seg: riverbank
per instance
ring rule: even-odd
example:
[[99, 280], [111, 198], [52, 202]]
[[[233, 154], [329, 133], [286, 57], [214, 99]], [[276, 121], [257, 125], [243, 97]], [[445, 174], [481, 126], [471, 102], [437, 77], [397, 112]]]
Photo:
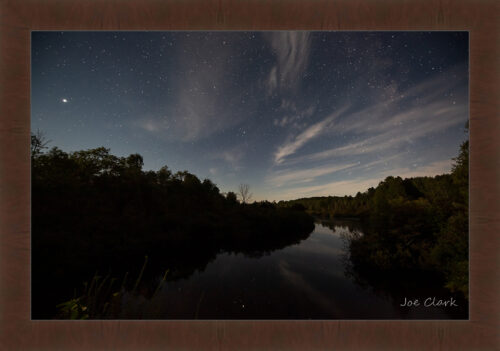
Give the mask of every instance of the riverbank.
[[221, 194], [217, 186], [208, 179], [202, 181], [187, 171], [171, 173], [166, 166], [156, 172], [142, 170], [142, 156], [135, 154], [122, 158], [109, 154], [109, 149], [101, 148], [68, 153], [54, 147], [48, 152], [37, 151], [32, 153], [32, 298], [33, 318], [51, 318], [54, 314], [55, 305], [72, 297], [75, 289], [82, 290], [82, 283], [96, 275], [106, 276], [110, 272], [121, 277], [127, 272], [136, 277], [145, 255], [149, 255], [152, 266], [170, 269], [169, 279], [179, 279], [205, 267], [220, 252], [240, 252], [247, 255], [258, 256], [300, 241], [308, 236], [314, 227], [313, 218], [299, 209], [281, 208], [270, 202], [240, 203], [234, 193]]

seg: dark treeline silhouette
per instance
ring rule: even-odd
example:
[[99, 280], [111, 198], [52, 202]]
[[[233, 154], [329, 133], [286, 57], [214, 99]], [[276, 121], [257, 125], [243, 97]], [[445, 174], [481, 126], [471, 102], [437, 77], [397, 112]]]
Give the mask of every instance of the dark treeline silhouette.
[[106, 147], [68, 153], [54, 147], [47, 151], [43, 136], [32, 134], [32, 318], [53, 318], [56, 312], [55, 305], [73, 297], [73, 289], [81, 289], [83, 282], [93, 278], [95, 271], [104, 276], [108, 272], [118, 278], [130, 271], [130, 276], [137, 276], [146, 254], [149, 258], [148, 268], [144, 273], [144, 283], [169, 269], [168, 279], [186, 278], [196, 270], [201, 270], [221, 252], [243, 253], [252, 256], [259, 256], [303, 240], [312, 232], [314, 225], [312, 216], [295, 208], [283, 208], [269, 202], [239, 203], [235, 193], [231, 192], [224, 196], [209, 178], [202, 181], [187, 171], [172, 173], [166, 166], [157, 171], [142, 171], [143, 159], [138, 153], [125, 157], [115, 157]]
[[311, 213], [322, 218], [343, 218], [350, 217], [359, 218], [364, 225], [363, 235], [351, 238], [349, 247], [352, 272], [358, 280], [365, 277], [372, 281], [380, 281], [384, 276], [394, 280], [398, 274], [404, 275], [411, 271], [440, 276], [448, 290], [468, 296], [468, 141], [461, 145], [459, 154], [454, 163], [451, 174], [446, 174], [433, 177], [418, 177], [406, 179], [389, 176], [375, 188], [371, 188], [363, 193], [358, 192], [356, 196], [304, 198], [290, 201], [281, 201], [277, 204], [282, 207], [302, 207]]

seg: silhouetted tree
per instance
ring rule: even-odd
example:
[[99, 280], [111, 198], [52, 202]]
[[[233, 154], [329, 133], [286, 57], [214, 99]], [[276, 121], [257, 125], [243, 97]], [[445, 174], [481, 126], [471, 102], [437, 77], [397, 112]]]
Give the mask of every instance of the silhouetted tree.
[[219, 190], [217, 186], [209, 179], [204, 179], [202, 183], [203, 187], [209, 192], [215, 194], [219, 194]]
[[166, 185], [169, 180], [171, 179], [172, 175], [172, 173], [167, 166], [163, 166], [157, 173], [158, 177], [158, 181], [160, 185]]
[[31, 133], [31, 153], [32, 157], [37, 157], [43, 150], [47, 148], [47, 145], [50, 141], [47, 140], [43, 133], [39, 130], [38, 129], [36, 133]]
[[135, 169], [133, 170], [139, 171], [142, 169], [143, 163], [143, 158], [141, 155], [137, 154], [132, 154], [127, 157], [126, 162], [127, 166], [131, 169]]
[[238, 188], [238, 192], [241, 198], [242, 203], [246, 203], [250, 201], [252, 197], [252, 195], [250, 192], [250, 186], [247, 184], [240, 184]]

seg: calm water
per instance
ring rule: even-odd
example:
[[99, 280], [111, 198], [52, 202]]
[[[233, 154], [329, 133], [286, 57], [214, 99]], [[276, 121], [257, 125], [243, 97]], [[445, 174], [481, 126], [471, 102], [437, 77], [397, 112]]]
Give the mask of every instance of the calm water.
[[467, 318], [466, 301], [457, 300], [458, 307], [401, 307], [405, 297], [409, 299], [420, 299], [421, 303], [429, 296], [449, 301], [451, 295], [423, 278], [409, 278], [407, 282], [396, 281], [387, 286], [375, 286], [355, 280], [349, 272], [349, 264], [347, 252], [347, 238], [355, 232], [362, 233], [356, 222], [330, 222], [330, 228], [317, 222], [314, 232], [305, 240], [300, 243], [258, 258], [252, 258], [239, 254], [220, 254], [201, 271], [197, 271], [188, 278], [175, 281], [168, 281], [161, 291], [151, 300], [125, 295], [122, 307], [122, 318], [173, 319], [442, 319]]

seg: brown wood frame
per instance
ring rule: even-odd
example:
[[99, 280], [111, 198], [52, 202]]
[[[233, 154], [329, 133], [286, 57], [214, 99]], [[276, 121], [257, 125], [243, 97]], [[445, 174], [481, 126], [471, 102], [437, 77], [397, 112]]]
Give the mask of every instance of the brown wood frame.
[[[176, 349], [231, 350], [238, 349], [267, 350], [273, 349], [302, 350], [324, 349], [391, 350], [500, 350], [499, 325], [499, 249], [500, 120], [498, 112], [500, 75], [499, 70], [500, 3], [496, 1], [466, 0], [330, 0], [103, 0], [0, 0], [0, 301], [0, 350], [139, 350]], [[470, 32], [470, 273], [470, 321], [132, 321], [30, 321], [30, 158], [29, 153], [30, 117], [30, 31], [35, 30], [145, 30], [272, 30], [287, 29], [318, 30], [466, 30]]]

